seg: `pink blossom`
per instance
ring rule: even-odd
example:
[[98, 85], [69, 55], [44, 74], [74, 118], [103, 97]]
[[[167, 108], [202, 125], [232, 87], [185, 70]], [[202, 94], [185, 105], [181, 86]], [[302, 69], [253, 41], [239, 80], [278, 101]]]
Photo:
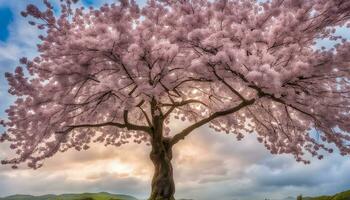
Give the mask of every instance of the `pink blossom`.
[[[55, 16], [51, 4], [45, 0], [46, 10], [41, 12], [36, 5], [29, 5], [22, 15], [33, 18], [31, 23], [46, 31], [40, 38], [37, 57], [31, 60], [27, 58], [20, 58], [21, 67], [17, 67], [13, 73], [4, 73], [9, 85], [9, 93], [18, 99], [6, 110], [7, 119], [0, 121], [6, 132], [0, 136], [0, 141], [11, 143], [10, 148], [17, 152], [17, 157], [3, 161], [2, 164], [18, 165], [22, 162], [35, 169], [41, 166], [44, 159], [74, 147], [78, 151], [88, 149], [93, 141], [109, 145], [120, 146], [130, 141], [149, 144], [155, 149], [154, 141], [171, 142], [172, 146], [185, 138], [197, 128], [206, 124], [215, 131], [234, 134], [239, 141], [248, 133], [256, 132], [258, 141], [274, 154], [292, 154], [297, 161], [308, 164], [304, 157], [309, 154], [322, 160], [321, 152], [334, 152], [329, 146], [335, 146], [342, 155], [350, 155], [349, 134], [350, 93], [349, 74], [350, 43], [334, 33], [335, 28], [341, 26], [348, 29], [350, 4], [348, 0], [300, 0], [270, 1], [259, 4], [252, 1], [235, 2], [231, 1], [150, 1], [141, 10], [135, 1], [122, 0], [119, 4], [105, 5], [98, 9], [71, 9], [71, 4], [77, 1], [62, 1], [61, 16]], [[333, 40], [336, 44], [332, 50], [315, 49], [315, 41], [319, 39]], [[175, 134], [169, 124], [173, 119], [185, 121], [191, 125]], [[317, 131], [322, 139], [318, 142], [310, 136], [311, 129]]]

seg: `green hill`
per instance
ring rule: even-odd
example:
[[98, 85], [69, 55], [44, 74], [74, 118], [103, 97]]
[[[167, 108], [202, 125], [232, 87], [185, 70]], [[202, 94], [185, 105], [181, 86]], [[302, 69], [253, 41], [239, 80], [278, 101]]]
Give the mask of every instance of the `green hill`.
[[125, 195], [116, 194], [112, 194], [104, 192], [100, 192], [102, 193], [92, 193], [72, 194], [52, 195], [35, 196], [27, 195], [14, 195], [2, 198], [0, 198], [0, 200], [137, 200], [136, 198], [131, 196]]
[[327, 196], [325, 195], [326, 196], [310, 197], [304, 197], [301, 199], [306, 200], [350, 200], [350, 190], [342, 192], [341, 192], [334, 195]]

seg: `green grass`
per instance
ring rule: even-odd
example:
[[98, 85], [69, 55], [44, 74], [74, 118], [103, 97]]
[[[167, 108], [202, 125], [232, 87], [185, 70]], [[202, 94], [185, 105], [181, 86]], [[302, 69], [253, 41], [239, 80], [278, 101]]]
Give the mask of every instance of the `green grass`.
[[346, 191], [343, 192], [339, 193], [338, 193], [334, 195], [325, 196], [311, 197], [304, 197], [303, 200], [350, 200], [350, 190]]
[[103, 193], [92, 193], [72, 194], [52, 195], [35, 196], [27, 195], [15, 195], [3, 198], [0, 198], [0, 200], [137, 200], [137, 199], [131, 196], [125, 195], [119, 195], [102, 192]]
[[[100, 192], [102, 193], [91, 193], [73, 194], [51, 195], [36, 196], [26, 195], [15, 195], [7, 197], [1, 198], [0, 199], [1, 200], [137, 200], [136, 198], [128, 195], [112, 194], [104, 192]], [[350, 190], [332, 195], [327, 195], [315, 197], [303, 197], [302, 200], [350, 200]]]

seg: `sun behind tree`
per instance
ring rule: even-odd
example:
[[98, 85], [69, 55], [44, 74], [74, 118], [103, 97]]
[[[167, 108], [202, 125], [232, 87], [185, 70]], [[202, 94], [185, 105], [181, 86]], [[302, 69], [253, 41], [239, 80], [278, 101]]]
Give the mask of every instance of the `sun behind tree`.
[[[273, 154], [293, 154], [296, 160], [308, 163], [304, 158], [305, 152], [322, 159], [321, 153], [334, 151], [326, 144], [333, 143], [343, 156], [349, 154], [350, 128], [350, 43], [334, 34], [336, 27], [345, 25], [349, 28], [350, 0], [274, 0], [270, 2], [260, 3], [249, 0], [220, 0], [212, 2], [205, 0], [150, 0], [141, 10], [135, 1], [122, 0], [118, 3], [90, 9], [74, 8], [73, 1], [66, 0], [61, 3], [61, 15], [55, 18], [52, 5], [45, 0], [46, 10], [41, 12], [35, 5], [29, 5], [22, 15], [36, 19], [28, 23], [45, 30], [47, 34], [38, 36], [42, 41], [38, 46], [39, 56], [31, 60], [23, 57], [20, 61], [31, 75], [26, 76], [22, 67], [17, 67], [14, 74], [5, 73], [10, 86], [9, 93], [18, 97], [15, 102], [7, 111], [8, 119], [1, 121], [6, 130], [0, 140], [10, 142], [18, 157], [3, 160], [1, 164], [12, 164], [14, 169], [22, 162], [35, 169], [41, 166], [44, 159], [69, 149], [87, 150], [90, 143], [99, 142], [108, 145], [120, 146], [131, 141], [149, 144], [152, 148], [150, 156], [155, 168], [149, 200], [173, 200], [175, 191], [171, 161], [173, 147], [196, 129], [206, 124], [218, 132], [234, 133], [239, 140], [247, 133], [255, 132], [259, 141]], [[332, 50], [315, 50], [316, 39], [334, 39], [338, 44]], [[177, 133], [170, 131], [169, 124], [174, 117], [193, 124]], [[321, 141], [312, 136], [311, 131], [317, 132]]]

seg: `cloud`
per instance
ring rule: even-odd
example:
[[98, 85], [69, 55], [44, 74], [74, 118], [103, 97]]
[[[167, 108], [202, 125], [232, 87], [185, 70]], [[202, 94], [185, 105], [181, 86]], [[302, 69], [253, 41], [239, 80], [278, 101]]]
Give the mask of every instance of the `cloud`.
[[[51, 158], [46, 160], [44, 167], [38, 170], [29, 169], [23, 166], [17, 170], [13, 170], [8, 166], [0, 166], [0, 196], [20, 193], [39, 194], [54, 193], [87, 192], [97, 192], [104, 191], [116, 193], [124, 193], [142, 197], [148, 194], [150, 184], [149, 181], [152, 175], [152, 168], [151, 163], [148, 159], [148, 151], [146, 147], [134, 144], [130, 144], [119, 148], [111, 147], [106, 148], [102, 145], [93, 145], [89, 151], [78, 152], [74, 150], [64, 153], [60, 153]], [[1, 158], [9, 156], [10, 152], [7, 145], [0, 144]]]
[[39, 0], [26, 0], [26, 3], [19, 3], [15, 1], [0, 0], [0, 5], [11, 10], [13, 20], [11, 22], [7, 30], [8, 35], [6, 41], [0, 41], [0, 104], [0, 118], [5, 116], [4, 110], [13, 102], [13, 97], [5, 93], [8, 89], [8, 85], [4, 75], [5, 72], [13, 72], [15, 68], [19, 63], [18, 59], [22, 57], [29, 57], [31, 58], [37, 55], [36, 49], [36, 45], [39, 41], [38, 36], [41, 33], [36, 28], [29, 25], [26, 18], [20, 17], [20, 12], [25, 9], [26, 5], [30, 3], [35, 3], [42, 2]]
[[[256, 141], [255, 135], [249, 135], [241, 142], [236, 141], [234, 136], [211, 131], [206, 126], [198, 130], [186, 140], [182, 141], [174, 150], [174, 171], [177, 190], [177, 198], [190, 198], [201, 200], [219, 199], [223, 200], [264, 198], [281, 199], [299, 194], [310, 195], [329, 194], [341, 191], [350, 188], [350, 175], [347, 171], [350, 167], [350, 160], [335, 154], [330, 155], [324, 160], [315, 160], [309, 165], [305, 165], [295, 162], [292, 156], [288, 155], [271, 156], [261, 144]], [[98, 192], [102, 191], [131, 194], [140, 198], [146, 198], [150, 190], [150, 184], [153, 171], [153, 166], [149, 158], [150, 147], [144, 145], [130, 144], [120, 147], [106, 147], [96, 144], [87, 151], [78, 152], [74, 150], [64, 153], [60, 153], [45, 161], [44, 167], [38, 170], [33, 170], [23, 167], [15, 171], [6, 166], [0, 166], [0, 196], [17, 193], [29, 193], [33, 194], [79, 192]], [[9, 155], [9, 148], [2, 144], [0, 148], [0, 158]]]
[[[175, 147], [173, 160], [175, 180], [177, 189], [176, 198], [190, 198], [200, 200], [220, 199], [225, 200], [239, 199], [243, 200], [267, 198], [279, 199], [300, 194], [307, 195], [332, 194], [350, 188], [350, 175], [347, 171], [350, 167], [350, 160], [335, 154], [330, 155], [324, 160], [313, 160], [310, 166], [295, 162], [293, 157], [289, 155], [280, 155], [272, 156], [256, 139], [254, 134], [249, 135], [241, 142], [236, 141], [234, 135], [228, 135], [214, 132], [203, 126], [188, 138]], [[86, 192], [98, 192], [103, 191], [129, 194], [142, 198], [146, 198], [150, 190], [150, 184], [153, 173], [153, 166], [149, 158], [150, 147], [144, 145], [130, 144], [117, 148], [95, 144], [87, 151], [80, 152], [73, 150], [64, 153], [60, 153], [45, 161], [44, 167], [38, 170], [33, 170], [23, 167], [17, 170], [13, 170], [8, 166], [0, 166], [0, 196], [17, 193], [43, 194], [49, 193]], [[8, 146], [0, 145], [0, 158], [9, 155]]]
[[[191, 198], [199, 200], [210, 200], [215, 199], [226, 200], [239, 199], [244, 200], [268, 198], [279, 199], [300, 194], [309, 195], [330, 194], [350, 188], [350, 159], [334, 154], [330, 155], [323, 160], [315, 160], [309, 165], [305, 165], [295, 162], [291, 155], [282, 155], [272, 156], [261, 144], [257, 142], [254, 134], [249, 135], [241, 142], [236, 141], [234, 136], [221, 133], [216, 133], [203, 126], [175, 147], [173, 164], [178, 198]], [[13, 170], [8, 166], [0, 166], [0, 196], [21, 193], [36, 194], [82, 192], [98, 192], [103, 191], [130, 194], [144, 199], [148, 195], [153, 171], [153, 166], [149, 158], [150, 147], [141, 145], [129, 144], [119, 148], [111, 147], [106, 148], [102, 145], [93, 145], [91, 149], [83, 152], [72, 151], [58, 154], [51, 158], [46, 160], [43, 168], [34, 171], [23, 167], [17, 170]], [[0, 42], [0, 73], [13, 70], [18, 63], [17, 59], [23, 56], [32, 57], [36, 55], [36, 47], [38, 31], [27, 24], [27, 20], [19, 16], [19, 12], [25, 8], [26, 3], [37, 3], [41, 0], [26, 0], [24, 4], [20, 4], [16, 1], [0, 0], [0, 5], [9, 7], [12, 11], [14, 20], [9, 27], [9, 35], [6, 42]], [[4, 77], [0, 75], [0, 116], [4, 114], [3, 110], [12, 102], [11, 96], [5, 94], [7, 87]], [[6, 144], [0, 144], [0, 158], [8, 157], [11, 152]], [[180, 122], [174, 122], [172, 131], [179, 131], [188, 124]], [[101, 5], [104, 0], [96, 0], [93, 5]]]

